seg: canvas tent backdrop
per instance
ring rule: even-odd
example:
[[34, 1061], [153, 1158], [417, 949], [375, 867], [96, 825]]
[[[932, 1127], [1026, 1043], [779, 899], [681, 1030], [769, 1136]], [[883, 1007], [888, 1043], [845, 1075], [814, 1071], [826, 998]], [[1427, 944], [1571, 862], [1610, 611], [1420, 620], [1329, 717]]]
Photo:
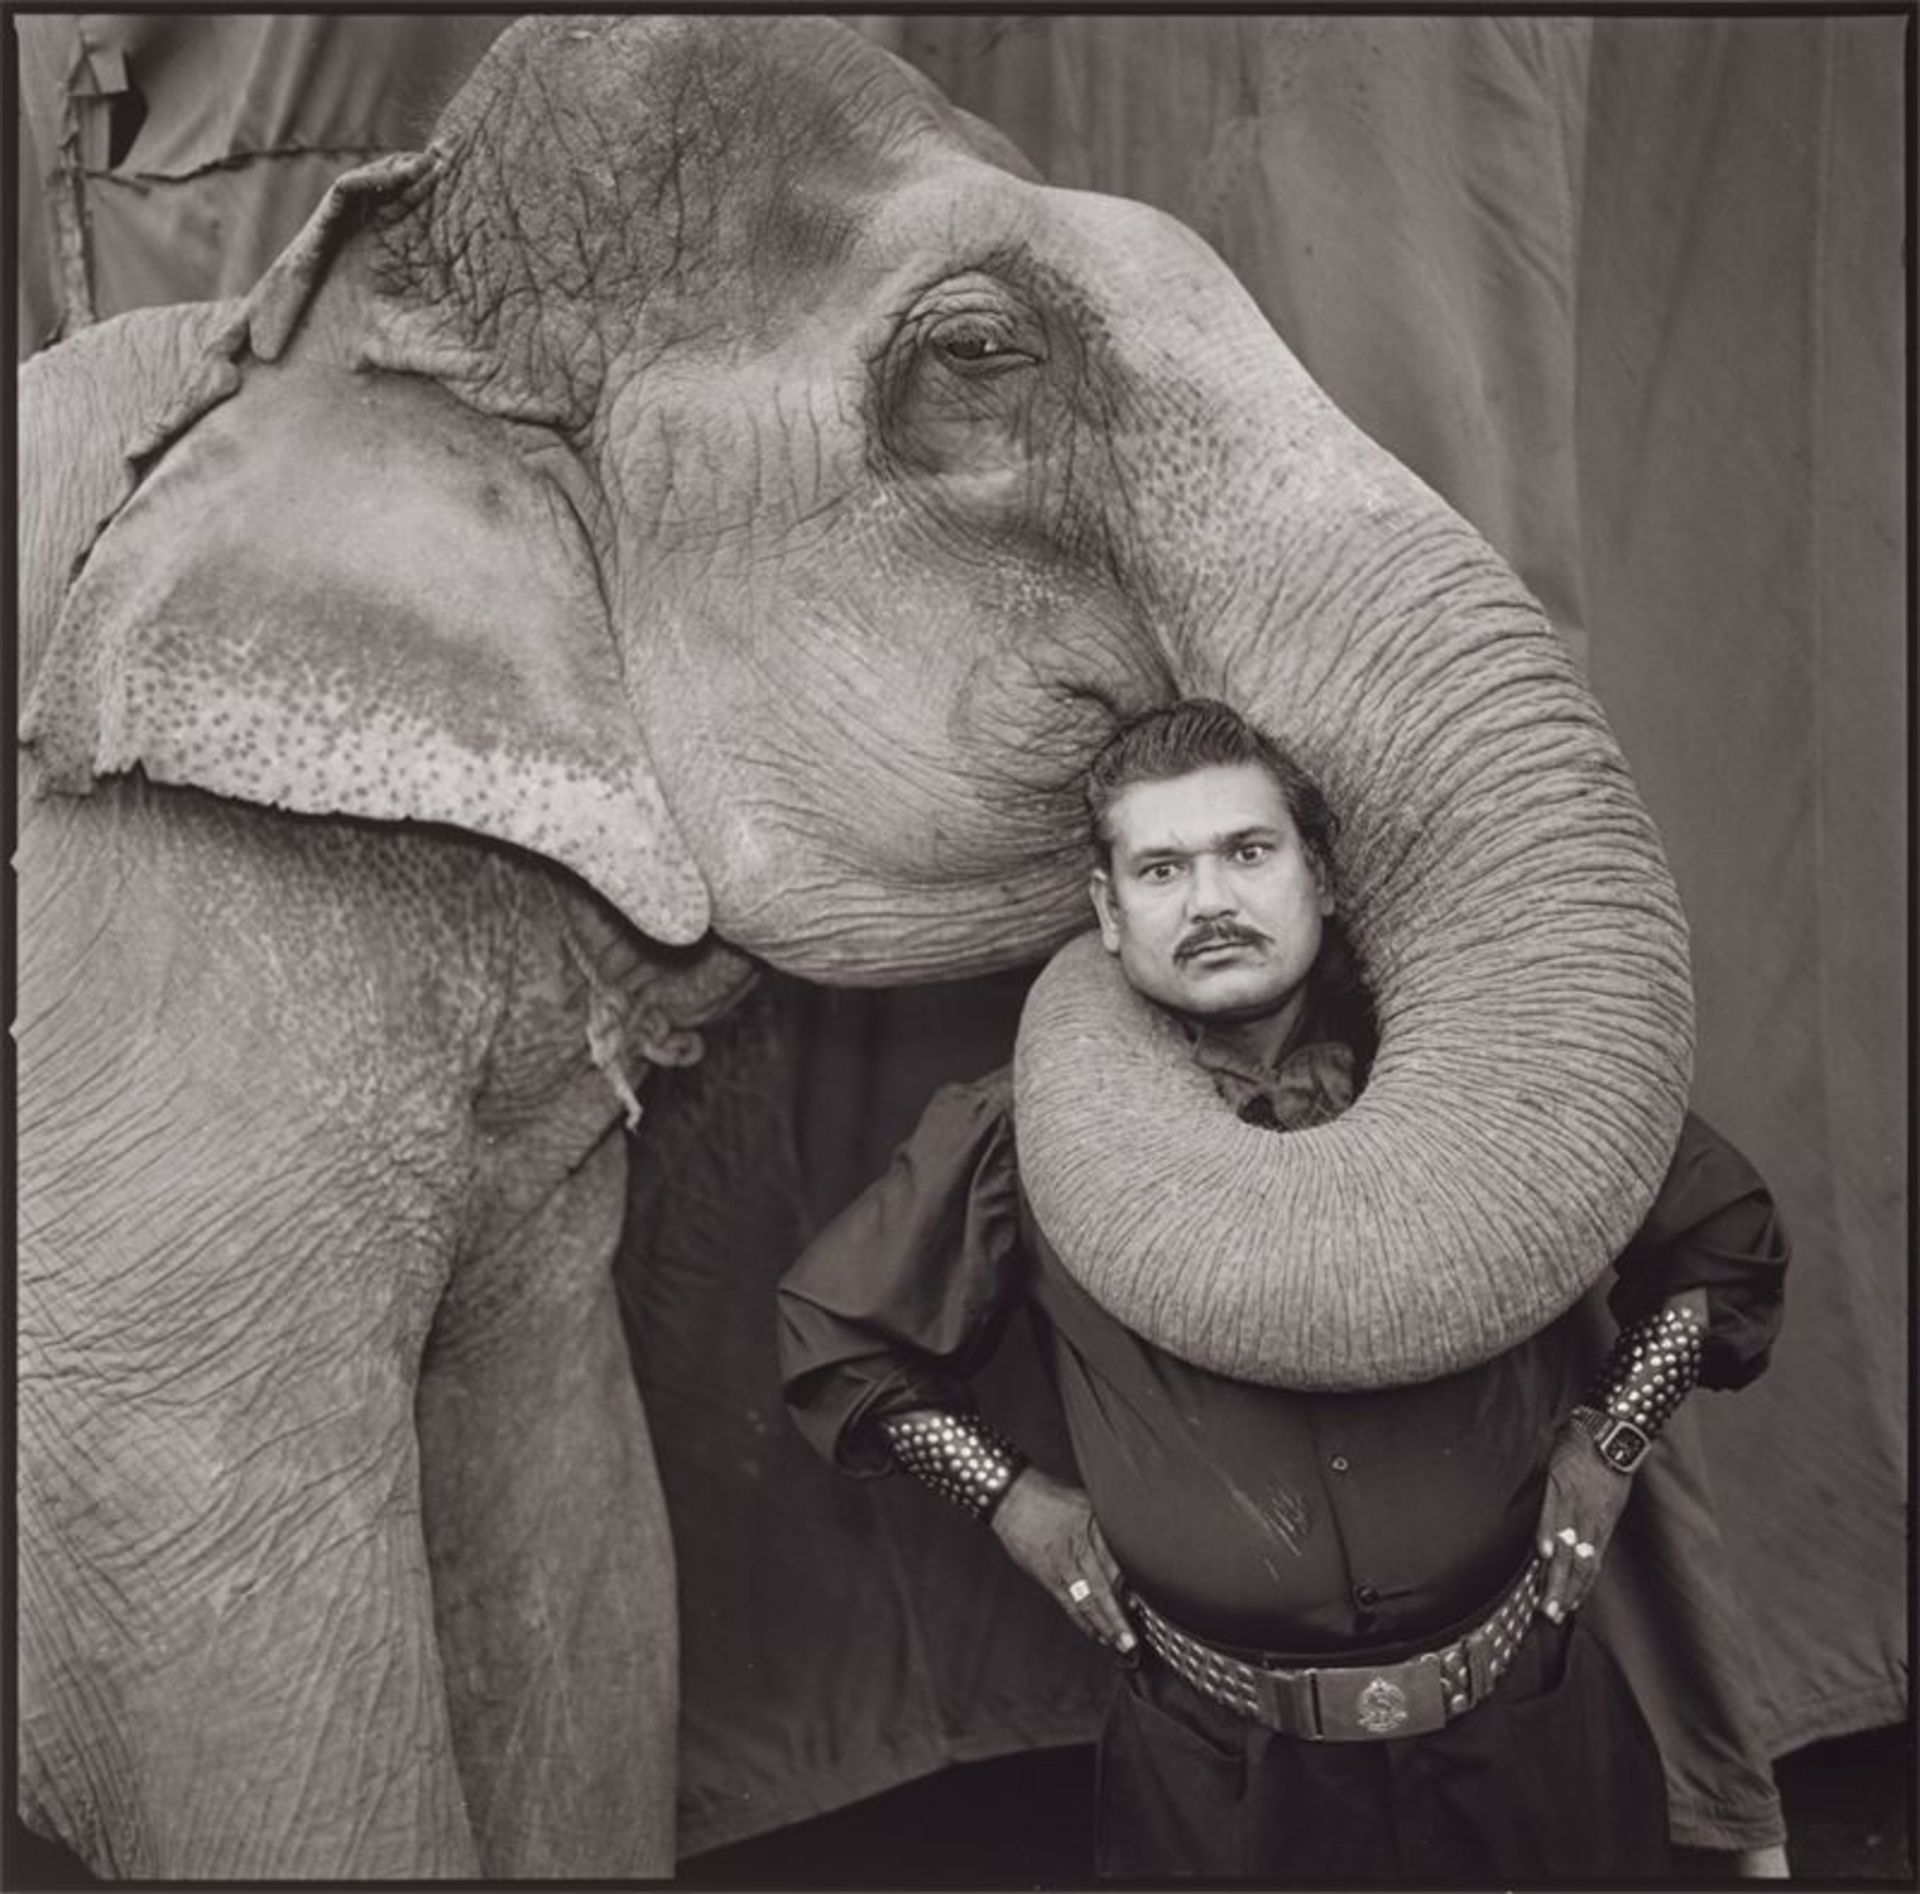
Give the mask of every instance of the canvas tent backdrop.
[[[1664, 1625], [1662, 1662], [1684, 1690], [1690, 1631], [1735, 1663], [1733, 1716], [1674, 1783], [1676, 1835], [1699, 1845], [1753, 1845], [1777, 1835], [1777, 1803], [1753, 1759], [1905, 1714], [1906, 1116], [1902, 137], [1905, 18], [1056, 17], [872, 18], [859, 22], [1012, 137], [1055, 184], [1128, 194], [1179, 215], [1217, 247], [1333, 398], [1482, 528], [1539, 595], [1590, 673], [1666, 840], [1691, 922], [1701, 1021], [1695, 1101], [1769, 1177], [1797, 1243], [1786, 1334], [1769, 1377], [1738, 1398], [1694, 1400], [1680, 1482], [1725, 1534], [1716, 1570], [1663, 1573], [1660, 1542], [1617, 1551], [1608, 1578], [1705, 1618]], [[954, 1759], [1087, 1736], [1104, 1686], [1098, 1662], [990, 1542], [920, 1492], [838, 1481], [802, 1449], [780, 1412], [771, 1346], [770, 1284], [806, 1235], [879, 1169], [933, 1087], [1005, 1057], [1025, 976], [897, 995], [818, 994], [777, 978], [713, 1036], [707, 1064], [656, 1079], [621, 1275], [679, 1542], [684, 1630], [683, 1846], [691, 1853], [838, 1805]], [[496, 16], [65, 16], [16, 17], [23, 101], [19, 283], [22, 352], [91, 317], [247, 288], [341, 168], [424, 139], [435, 111], [505, 22]], [[1016, 1339], [982, 1389], [989, 1410], [1058, 1465], [1065, 1448], [1030, 1352]], [[1647, 1636], [1647, 1610], [1611, 1614], [1620, 1635]]]

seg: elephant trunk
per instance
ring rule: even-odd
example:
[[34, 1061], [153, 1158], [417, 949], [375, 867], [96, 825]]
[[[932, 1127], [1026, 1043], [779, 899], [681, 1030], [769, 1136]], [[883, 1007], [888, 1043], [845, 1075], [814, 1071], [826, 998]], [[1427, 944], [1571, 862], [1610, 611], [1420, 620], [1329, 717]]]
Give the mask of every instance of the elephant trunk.
[[[1318, 776], [1343, 824], [1336, 865], [1339, 905], [1374, 995], [1382, 1038], [1366, 1091], [1337, 1122], [1282, 1138], [1238, 1122], [1191, 1059], [1184, 1034], [1131, 993], [1091, 936], [1067, 947], [1036, 985], [1021, 1027], [1016, 1090], [1022, 1172], [1041, 1225], [1074, 1276], [1124, 1323], [1185, 1359], [1236, 1378], [1309, 1389], [1365, 1388], [1416, 1381], [1471, 1366], [1511, 1347], [1579, 1299], [1638, 1226], [1667, 1166], [1690, 1084], [1692, 1017], [1684, 922], [1658, 840], [1599, 709], [1537, 606], [1495, 554], [1425, 486], [1344, 420], [1267, 331], [1257, 369], [1241, 355], [1211, 406], [1230, 464], [1259, 469], [1198, 536], [1139, 549], [1180, 689], [1226, 700], [1274, 733]], [[1194, 496], [1166, 489], [1192, 477], [1164, 455], [1123, 469], [1134, 520], [1194, 520]]]

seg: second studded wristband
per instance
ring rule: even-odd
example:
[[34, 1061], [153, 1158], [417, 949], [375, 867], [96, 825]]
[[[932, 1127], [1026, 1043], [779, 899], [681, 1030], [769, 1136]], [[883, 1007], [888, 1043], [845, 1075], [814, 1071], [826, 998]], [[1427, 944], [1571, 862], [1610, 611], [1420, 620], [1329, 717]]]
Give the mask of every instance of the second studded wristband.
[[927, 1409], [883, 1418], [879, 1424], [899, 1467], [986, 1524], [1015, 1478], [1027, 1464], [1026, 1457], [973, 1414]]
[[1669, 1307], [1621, 1330], [1605, 1366], [1572, 1417], [1592, 1436], [1601, 1458], [1622, 1474], [1634, 1471], [1649, 1451], [1654, 1439], [1699, 1378], [1705, 1327], [1687, 1308]]

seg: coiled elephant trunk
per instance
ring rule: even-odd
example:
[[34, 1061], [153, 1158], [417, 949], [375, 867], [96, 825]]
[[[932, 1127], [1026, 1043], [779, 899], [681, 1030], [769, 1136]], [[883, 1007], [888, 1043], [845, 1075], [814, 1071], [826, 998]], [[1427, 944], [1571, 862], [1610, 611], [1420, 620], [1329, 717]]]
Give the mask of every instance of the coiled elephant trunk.
[[[1221, 512], [1169, 618], [1170, 660], [1183, 689], [1225, 699], [1274, 732], [1319, 776], [1342, 820], [1338, 902], [1375, 996], [1382, 1040], [1365, 1093], [1336, 1123], [1281, 1138], [1242, 1124], [1222, 1105], [1175, 1024], [1132, 993], [1091, 936], [1066, 947], [1035, 986], [1021, 1029], [1017, 1074], [1021, 1169], [1041, 1224], [1071, 1272], [1128, 1326], [1193, 1363], [1242, 1379], [1309, 1389], [1357, 1389], [1417, 1381], [1472, 1366], [1510, 1347], [1579, 1299], [1637, 1227], [1667, 1166], [1691, 1079], [1692, 1015], [1684, 918], [1656, 835], [1602, 715], [1553, 631], [1513, 574], [1436, 496], [1340, 417], [1291, 359], [1276, 377], [1270, 333], [1261, 342], [1264, 403], [1221, 399], [1222, 430], [1272, 471]], [[1136, 518], [1180, 517], [1172, 474], [1141, 461]]]

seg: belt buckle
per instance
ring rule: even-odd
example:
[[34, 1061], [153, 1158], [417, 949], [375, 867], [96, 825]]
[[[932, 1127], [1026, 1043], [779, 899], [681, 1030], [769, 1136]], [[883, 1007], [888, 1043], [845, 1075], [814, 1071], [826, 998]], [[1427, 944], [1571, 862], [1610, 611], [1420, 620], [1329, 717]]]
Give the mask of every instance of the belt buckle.
[[1255, 1664], [1249, 1668], [1258, 1707], [1257, 1720], [1280, 1734], [1309, 1741], [1319, 1740], [1321, 1732], [1314, 1691], [1313, 1670], [1282, 1670]]
[[1443, 1727], [1448, 1719], [1443, 1680], [1438, 1662], [1424, 1658], [1374, 1669], [1360, 1666], [1317, 1670], [1311, 1673], [1321, 1741], [1374, 1740], [1426, 1734]]

